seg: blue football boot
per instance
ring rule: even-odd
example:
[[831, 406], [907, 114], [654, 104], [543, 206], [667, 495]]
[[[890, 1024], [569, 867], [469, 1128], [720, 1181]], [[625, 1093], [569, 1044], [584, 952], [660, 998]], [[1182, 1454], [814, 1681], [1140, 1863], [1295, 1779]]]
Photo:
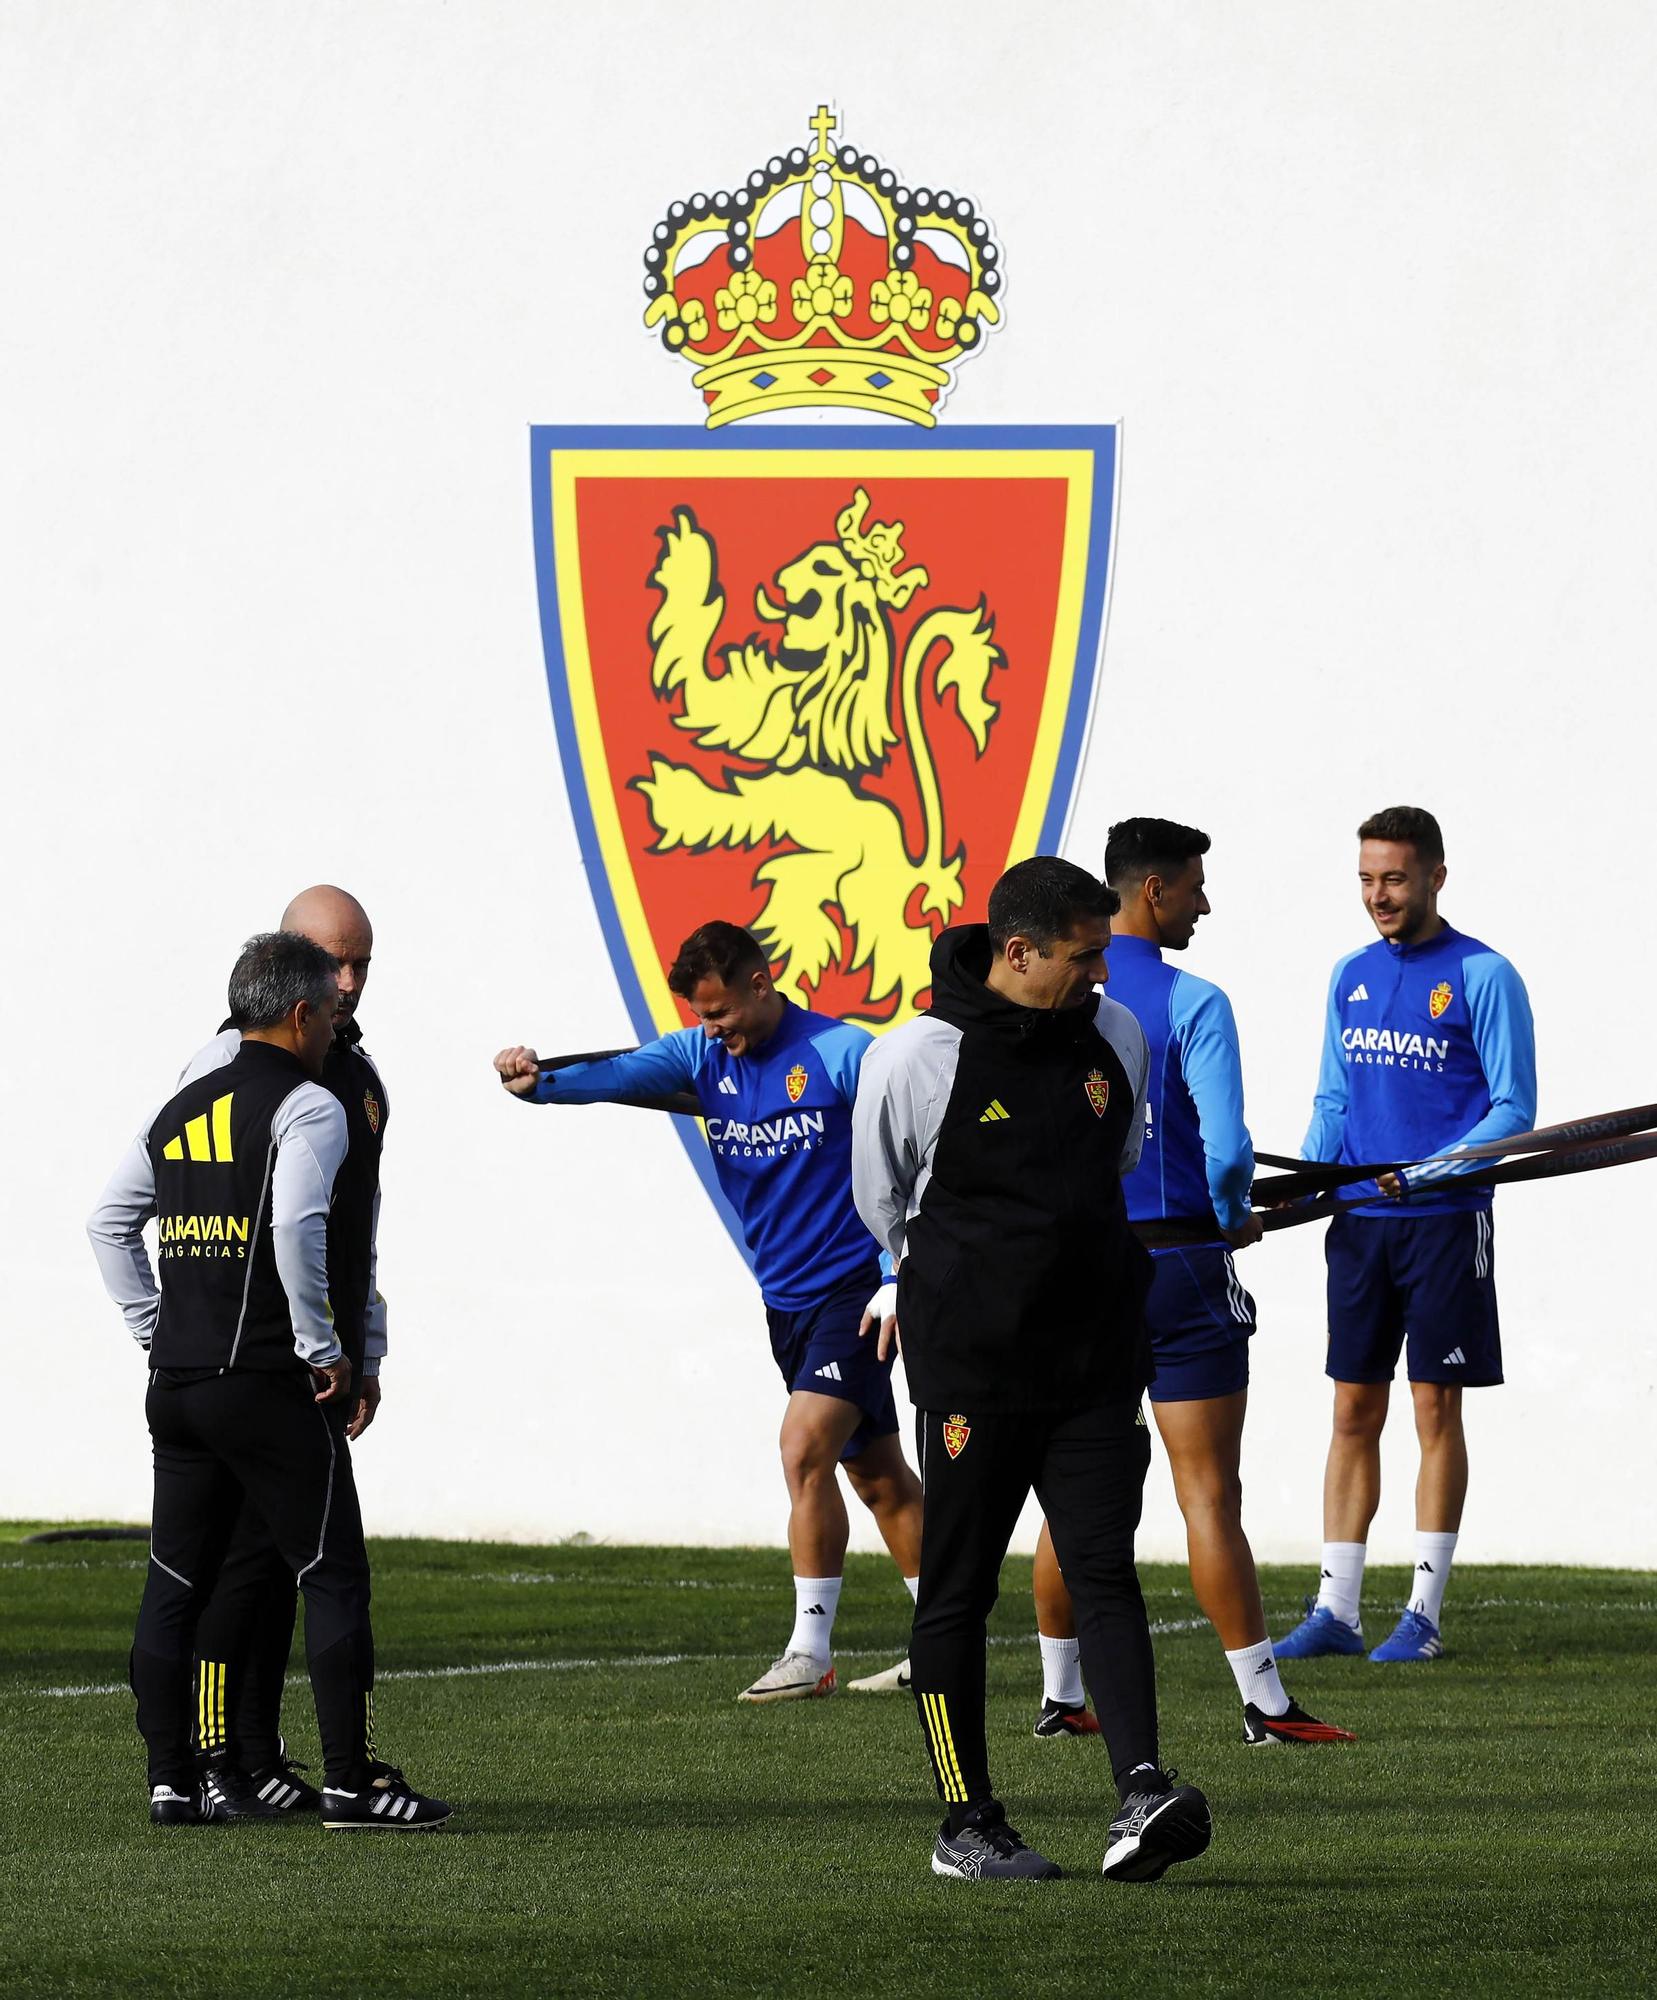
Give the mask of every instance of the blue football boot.
[[1443, 1650], [1438, 1627], [1424, 1615], [1412, 1609], [1407, 1609], [1402, 1613], [1394, 1632], [1368, 1655], [1372, 1661], [1386, 1663], [1423, 1661], [1438, 1658]]
[[1312, 1658], [1329, 1655], [1362, 1655], [1366, 1650], [1361, 1628], [1350, 1626], [1336, 1618], [1328, 1608], [1306, 1599], [1307, 1615], [1291, 1633], [1272, 1645], [1277, 1660]]

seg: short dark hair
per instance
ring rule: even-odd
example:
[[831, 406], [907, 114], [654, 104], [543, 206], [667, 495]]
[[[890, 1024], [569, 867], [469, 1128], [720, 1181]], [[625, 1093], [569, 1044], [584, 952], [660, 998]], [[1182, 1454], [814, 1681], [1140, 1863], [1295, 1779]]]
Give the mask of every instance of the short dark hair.
[[1393, 806], [1372, 815], [1358, 827], [1358, 839], [1411, 844], [1422, 861], [1435, 865], [1444, 861], [1444, 844], [1440, 826], [1435, 816], [1425, 809], [1411, 806]]
[[705, 979], [714, 978], [727, 987], [737, 978], [768, 967], [767, 956], [751, 932], [735, 924], [715, 920], [699, 927], [684, 940], [667, 975], [669, 990], [686, 1000]]
[[228, 1003], [231, 1022], [239, 1031], [264, 1030], [284, 1020], [302, 1000], [319, 1009], [329, 1001], [329, 985], [339, 968], [339, 961], [323, 947], [297, 932], [281, 931], [256, 934], [245, 944], [229, 978]]
[[1190, 861], [1207, 853], [1212, 845], [1209, 835], [1195, 828], [1161, 818], [1135, 817], [1117, 823], [1108, 830], [1104, 861], [1105, 880], [1115, 889], [1129, 882], [1140, 882], [1152, 874], [1170, 875], [1183, 869]]
[[1056, 856], [1037, 856], [1016, 864], [1002, 875], [989, 894], [987, 914], [991, 948], [999, 954], [1013, 935], [1026, 936], [1044, 955], [1081, 917], [1113, 917], [1121, 906], [1117, 894], [1081, 867]]

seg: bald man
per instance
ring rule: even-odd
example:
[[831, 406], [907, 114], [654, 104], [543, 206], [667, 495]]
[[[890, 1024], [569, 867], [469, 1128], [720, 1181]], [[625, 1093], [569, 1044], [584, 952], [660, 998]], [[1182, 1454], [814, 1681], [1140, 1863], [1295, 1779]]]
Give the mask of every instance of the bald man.
[[[287, 1757], [280, 1731], [281, 1696], [296, 1622], [297, 1585], [262, 1520], [245, 1511], [197, 1631], [196, 1731], [198, 1755], [218, 1772], [222, 1817], [255, 1817], [320, 1809], [320, 1793], [302, 1778]], [[379, 1367], [386, 1350], [386, 1311], [376, 1283], [381, 1151], [387, 1116], [387, 1094], [378, 1068], [364, 1049], [356, 1014], [371, 962], [374, 931], [358, 899], [332, 885], [316, 885], [292, 898], [278, 928], [301, 933], [338, 960], [338, 1003], [321, 1081], [345, 1109], [349, 1147], [336, 1179], [326, 1235], [330, 1304], [343, 1351], [352, 1364], [355, 1402], [345, 1432], [354, 1441], [373, 1423], [380, 1401]], [[181, 1085], [232, 1061], [241, 1045], [238, 1030], [227, 1024], [182, 1072]]]

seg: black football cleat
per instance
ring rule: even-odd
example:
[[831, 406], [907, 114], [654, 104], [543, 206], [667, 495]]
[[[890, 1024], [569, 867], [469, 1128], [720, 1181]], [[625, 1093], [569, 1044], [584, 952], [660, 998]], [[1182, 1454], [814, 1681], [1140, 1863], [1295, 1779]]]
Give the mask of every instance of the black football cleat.
[[152, 1787], [149, 1814], [151, 1823], [159, 1826], [197, 1825], [204, 1822], [196, 1790], [180, 1791], [169, 1785], [159, 1784]]
[[1116, 1881], [1147, 1882], [1159, 1879], [1172, 1865], [1195, 1858], [1207, 1849], [1212, 1839], [1212, 1820], [1206, 1797], [1197, 1787], [1177, 1784], [1177, 1773], [1147, 1769], [1142, 1786], [1126, 1795], [1112, 1823], [1102, 1866], [1105, 1877]]
[[1076, 1737], [1100, 1734], [1100, 1724], [1085, 1704], [1071, 1705], [1046, 1698], [1033, 1729], [1035, 1738]]
[[200, 1773], [198, 1797], [201, 1819], [217, 1823], [238, 1823], [247, 1821], [279, 1819], [282, 1815], [280, 1808], [260, 1797], [249, 1777], [232, 1763], [224, 1762], [207, 1765]]
[[283, 1756], [276, 1762], [252, 1773], [250, 1781], [258, 1797], [285, 1813], [311, 1813], [321, 1810], [321, 1792], [297, 1774], [307, 1767]]
[[321, 1794], [322, 1823], [326, 1830], [431, 1830], [444, 1823], [453, 1811], [451, 1804], [415, 1793], [397, 1768], [375, 1761], [369, 1782], [362, 1790], [350, 1791], [325, 1786]]
[[1267, 1716], [1252, 1702], [1244, 1705], [1244, 1742], [1251, 1747], [1273, 1745], [1351, 1744], [1358, 1740], [1355, 1734], [1320, 1721], [1310, 1715], [1291, 1699], [1289, 1707], [1281, 1716]]

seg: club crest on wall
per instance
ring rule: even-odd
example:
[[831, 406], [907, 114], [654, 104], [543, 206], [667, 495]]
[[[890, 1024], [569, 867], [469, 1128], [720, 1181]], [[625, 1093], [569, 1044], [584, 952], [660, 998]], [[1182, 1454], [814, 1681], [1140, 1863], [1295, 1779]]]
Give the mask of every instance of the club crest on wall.
[[[1090, 725], [1108, 593], [1118, 466], [1115, 426], [940, 427], [957, 371], [1003, 331], [1002, 250], [972, 199], [905, 183], [873, 155], [833, 143], [836, 114], [819, 106], [807, 144], [771, 158], [734, 187], [673, 202], [645, 248], [645, 327], [689, 374], [704, 420], [687, 428], [548, 426], [532, 429], [532, 497], [545, 659], [568, 793], [599, 918], [636, 1034], [646, 1040], [687, 1021], [664, 976], [681, 938], [713, 916], [753, 928], [791, 1000], [881, 1031], [927, 1005], [931, 940], [947, 922], [981, 919], [989, 887], [1011, 861], [1061, 845]], [[699, 1127], [680, 1125], [710, 1194], [715, 1184]]]

